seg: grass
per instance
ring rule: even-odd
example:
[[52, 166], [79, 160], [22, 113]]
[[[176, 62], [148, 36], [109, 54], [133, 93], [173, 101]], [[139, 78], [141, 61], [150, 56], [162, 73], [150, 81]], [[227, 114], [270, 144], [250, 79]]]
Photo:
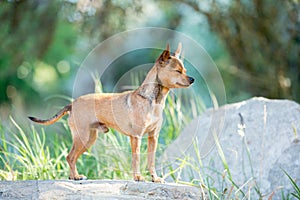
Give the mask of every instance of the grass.
[[295, 191], [291, 193], [289, 193], [297, 199], [300, 200], [300, 189], [298, 185], [297, 185], [295, 181], [286, 171], [282, 169], [284, 173], [288, 178], [294, 190]]
[[11, 180], [48, 179], [56, 179], [66, 175], [67, 173], [66, 169], [67, 169], [66, 163], [62, 161], [62, 158], [66, 156], [67, 150], [64, 143], [62, 141], [61, 145], [53, 149], [46, 145], [46, 135], [44, 131], [39, 132], [32, 126], [30, 130], [31, 134], [27, 135], [23, 129], [10, 117], [12, 123], [15, 127], [15, 131], [9, 131], [11, 140], [6, 139], [5, 134], [2, 126], [1, 129], [1, 149], [0, 153], [1, 157], [0, 164], [1, 168], [3, 169], [0, 174], [0, 179], [5, 180]]
[[[256, 182], [251, 160], [249, 162], [251, 169], [251, 177], [249, 178], [241, 184], [237, 184], [234, 177], [233, 177], [222, 148], [217, 136], [214, 133], [214, 137], [219, 158], [214, 158], [222, 161], [224, 171], [218, 171], [210, 164], [204, 166], [202, 162], [197, 139], [193, 140], [193, 157], [186, 155], [182, 158], [177, 158], [176, 163], [169, 166], [169, 172], [163, 178], [171, 177], [175, 183], [185, 184], [199, 187], [203, 194], [211, 200], [218, 199], [216, 200], [231, 199], [272, 199], [276, 192], [281, 195], [281, 200], [300, 199], [300, 189], [296, 182], [286, 171], [282, 169], [285, 175], [287, 176], [294, 191], [283, 190], [283, 186], [278, 188], [269, 194], [262, 194], [258, 185]], [[250, 151], [244, 138], [243, 142], [247, 151], [247, 159], [251, 159]], [[190, 179], [187, 181], [182, 181], [182, 173], [185, 172], [185, 176], [190, 173]]]

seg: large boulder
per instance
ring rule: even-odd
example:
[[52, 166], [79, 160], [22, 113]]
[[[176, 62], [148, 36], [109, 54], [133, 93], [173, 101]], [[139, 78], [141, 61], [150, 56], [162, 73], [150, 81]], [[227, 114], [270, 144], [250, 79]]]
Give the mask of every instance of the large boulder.
[[[210, 182], [210, 186], [224, 190], [226, 186], [228, 190], [236, 183], [235, 191], [243, 191], [245, 195], [250, 195], [256, 199], [260, 196], [268, 197], [272, 196], [275, 199], [280, 199], [282, 194], [286, 195], [292, 188], [290, 181], [284, 173], [284, 169], [300, 186], [300, 145], [299, 141], [300, 127], [300, 105], [292, 101], [286, 100], [271, 100], [263, 98], [252, 98], [252, 99], [238, 103], [223, 106], [218, 109], [211, 109], [192, 121], [183, 131], [174, 142], [167, 149], [162, 157], [161, 162], [172, 165], [173, 170], [184, 163], [177, 158], [183, 158], [192, 157], [187, 161], [200, 168], [187, 167], [179, 170], [181, 181], [189, 181], [192, 179], [201, 179], [205, 182]], [[197, 145], [191, 141], [198, 141]], [[200, 154], [202, 160], [198, 160]]]

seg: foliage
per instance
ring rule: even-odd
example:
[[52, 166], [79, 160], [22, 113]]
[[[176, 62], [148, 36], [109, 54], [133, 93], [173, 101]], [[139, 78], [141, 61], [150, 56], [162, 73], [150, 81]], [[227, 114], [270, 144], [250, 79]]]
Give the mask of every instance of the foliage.
[[[69, 96], [72, 94], [72, 83], [78, 67], [84, 57], [89, 51], [91, 46], [108, 37], [112, 34], [126, 29], [120, 25], [126, 21], [119, 20], [120, 24], [114, 22], [116, 19], [122, 19], [137, 10], [138, 5], [125, 4], [120, 1], [102, 1], [103, 5], [97, 8], [96, 12], [91, 12], [87, 7], [79, 5], [81, 1], [76, 2], [72, 1], [43, 1], [39, 0], [9, 1], [0, 1], [0, 16], [1, 20], [0, 27], [0, 39], [1, 43], [0, 54], [0, 115], [3, 121], [8, 121], [8, 116], [12, 114], [15, 110], [27, 112], [29, 110], [33, 110], [44, 100], [51, 94], [63, 94]], [[132, 12], [127, 9], [129, 5], [133, 8]], [[107, 5], [109, 9], [102, 9]]]
[[[16, 97], [17, 92], [21, 96], [32, 101], [36, 99], [31, 97], [39, 97], [41, 91], [35, 86], [39, 84], [39, 80], [36, 80], [38, 69], [47, 70], [53, 74], [51, 81], [46, 83], [52, 86], [47, 88], [53, 89], [57, 86], [53, 83], [63, 74], [56, 68], [56, 64], [61, 60], [65, 59], [73, 53], [76, 37], [76, 32], [69, 27], [69, 23], [61, 19], [57, 10], [62, 5], [60, 1], [0, 1], [0, 16], [1, 20], [0, 29], [2, 30], [0, 34], [1, 46], [0, 52], [1, 56], [0, 61], [0, 91], [2, 91], [0, 95], [0, 102], [13, 101]], [[59, 47], [63, 44], [64, 48]], [[63, 29], [64, 34], [61, 33]], [[53, 54], [55, 51], [55, 57]]]
[[[211, 30], [217, 34], [227, 49], [233, 62], [233, 66], [223, 66], [223, 73], [229, 73], [231, 78], [225, 80], [227, 83], [233, 80], [233, 91], [243, 92], [247, 92], [252, 95], [257, 96], [263, 96], [271, 98], [285, 98], [294, 99], [300, 101], [299, 89], [300, 71], [299, 64], [300, 66], [300, 43], [299, 14], [300, 12], [299, 1], [287, 0], [289, 1], [273, 0], [268, 0], [264, 1], [256, 0], [224, 2], [220, 1], [210, 1], [210, 3], [189, 0], [183, 1], [176, 1], [189, 6], [196, 12], [206, 17], [208, 23]], [[234, 86], [238, 84], [238, 88]]]
[[17, 132], [11, 131], [11, 133], [13, 136], [9, 142], [6, 138], [3, 129], [1, 129], [1, 150], [0, 154], [1, 156], [0, 165], [3, 170], [1, 170], [0, 177], [1, 180], [23, 180], [38, 179], [42, 180], [47, 179], [58, 179], [67, 175], [66, 169], [67, 169], [66, 163], [61, 159], [66, 156], [67, 150], [64, 142], [58, 143], [52, 143], [56, 146], [50, 147], [46, 141], [46, 137], [43, 129], [41, 133], [37, 132], [35, 128], [31, 127], [30, 133], [28, 136], [23, 129], [11, 118], [12, 123], [14, 124]]

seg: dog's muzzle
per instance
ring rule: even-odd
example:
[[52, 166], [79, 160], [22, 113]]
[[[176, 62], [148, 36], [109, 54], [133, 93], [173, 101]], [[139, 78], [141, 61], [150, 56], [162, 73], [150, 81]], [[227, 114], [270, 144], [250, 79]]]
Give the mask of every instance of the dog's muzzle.
[[194, 81], [194, 78], [190, 77], [188, 77], [188, 79], [191, 85]]

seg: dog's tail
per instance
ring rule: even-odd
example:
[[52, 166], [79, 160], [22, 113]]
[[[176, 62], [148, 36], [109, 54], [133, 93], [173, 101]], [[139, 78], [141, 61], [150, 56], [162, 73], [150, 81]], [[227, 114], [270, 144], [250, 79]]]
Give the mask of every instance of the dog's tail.
[[70, 111], [71, 111], [72, 107], [72, 104], [70, 104], [66, 106], [62, 109], [55, 115], [52, 118], [44, 120], [33, 117], [31, 117], [29, 116], [28, 118], [33, 121], [40, 124], [45, 125], [49, 125], [54, 123], [59, 120], [59, 119], [65, 115]]

